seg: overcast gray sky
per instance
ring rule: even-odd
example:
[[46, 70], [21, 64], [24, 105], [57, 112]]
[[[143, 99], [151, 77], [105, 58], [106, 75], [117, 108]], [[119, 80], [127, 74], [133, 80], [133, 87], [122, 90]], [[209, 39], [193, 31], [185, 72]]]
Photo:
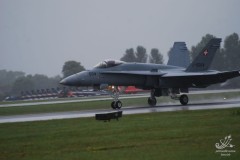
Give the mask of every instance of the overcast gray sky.
[[86, 68], [90, 68], [100, 61], [107, 59], [120, 59], [127, 48], [135, 48], [139, 45], [143, 45], [149, 53], [152, 48], [158, 48], [165, 56], [174, 41], [186, 41], [188, 48], [200, 41], [201, 37], [209, 33], [221, 38], [224, 38], [234, 32], [240, 33], [240, 0], [127, 0], [24, 0], [0, 0], [0, 69], [4, 69], [16, 71], [23, 71], [28, 74], [44, 74], [50, 76], [60, 75], [62, 67], [65, 61], [70, 60], [80, 61]]

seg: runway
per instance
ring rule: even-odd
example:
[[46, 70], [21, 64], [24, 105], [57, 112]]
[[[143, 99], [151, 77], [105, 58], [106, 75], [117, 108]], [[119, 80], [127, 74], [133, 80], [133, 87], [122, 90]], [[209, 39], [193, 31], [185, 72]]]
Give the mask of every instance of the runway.
[[[54, 104], [71, 103], [82, 102], [99, 101], [106, 100], [110, 100], [114, 99], [109, 96], [105, 97], [107, 96], [98, 97], [94, 96], [92, 97], [88, 97], [72, 99], [62, 99], [64, 100], [59, 99], [47, 101], [42, 101], [38, 102], [30, 101], [26, 102], [22, 101], [22, 103], [16, 103], [10, 104], [12, 103], [6, 104], [1, 104], [0, 107], [9, 107], [26, 106], [43, 105], [50, 104]], [[134, 95], [126, 95], [119, 97], [122, 99], [141, 98], [143, 97], [147, 97], [150, 95], [148, 94], [136, 94]]]
[[[7, 107], [28, 106], [38, 105], [55, 104], [69, 103], [82, 102], [98, 101], [105, 100], [111, 100], [113, 99], [109, 96], [102, 96], [98, 97], [94, 96], [92, 97], [77, 98], [69, 99], [54, 99], [46, 101], [33, 101], [35, 100], [29, 101], [21, 101], [17, 103], [11, 103], [11, 102], [4, 104], [0, 104], [0, 108], [3, 107]], [[240, 92], [240, 89], [228, 89], [226, 90], [210, 90], [194, 91], [190, 91], [189, 95], [194, 94], [206, 94], [223, 93], [236, 92]], [[120, 99], [139, 98], [149, 97], [150, 93], [144, 93], [140, 94], [128, 94], [122, 95], [121, 94]]]
[[[179, 111], [182, 110], [198, 110], [211, 109], [232, 108], [240, 108], [240, 99], [233, 99], [231, 100], [217, 100], [213, 102], [193, 102], [190, 104], [186, 106], [179, 105], [178, 103], [160, 104], [159, 105], [154, 107], [144, 106], [135, 106], [123, 107], [121, 110], [123, 111], [123, 115], [138, 114], [144, 113], [161, 112]], [[103, 109], [101, 110], [88, 110], [82, 111], [60, 112], [53, 113], [35, 114], [22, 115], [6, 116], [0, 116], [0, 123], [25, 122], [36, 121], [50, 120], [63, 119], [77, 118], [90, 117], [94, 117], [96, 113], [102, 113], [114, 111], [111, 109]]]

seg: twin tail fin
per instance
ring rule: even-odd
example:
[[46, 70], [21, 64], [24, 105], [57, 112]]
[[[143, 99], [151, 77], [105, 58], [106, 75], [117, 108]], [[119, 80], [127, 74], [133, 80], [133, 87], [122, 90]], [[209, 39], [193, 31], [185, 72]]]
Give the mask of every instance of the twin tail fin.
[[207, 44], [201, 51], [193, 61], [187, 68], [185, 71], [188, 72], [198, 72], [207, 71], [209, 69], [214, 57], [217, 50], [218, 49], [220, 48], [221, 39], [219, 38], [212, 38]]

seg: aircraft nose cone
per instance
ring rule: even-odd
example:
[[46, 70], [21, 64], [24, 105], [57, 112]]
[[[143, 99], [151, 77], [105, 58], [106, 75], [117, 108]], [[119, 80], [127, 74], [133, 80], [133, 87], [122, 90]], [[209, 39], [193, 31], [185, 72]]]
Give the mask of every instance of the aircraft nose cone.
[[82, 86], [86, 85], [87, 82], [90, 82], [86, 80], [86, 78], [88, 74], [89, 73], [84, 71], [79, 73], [78, 73], [65, 78], [60, 81], [59, 83], [63, 85], [70, 86]]
[[63, 85], [67, 85], [67, 83], [66, 78], [64, 79], [59, 82], [59, 83]]
[[68, 77], [67, 77], [61, 80], [59, 83], [63, 85], [70, 86], [74, 85], [75, 83], [75, 81], [76, 77], [74, 76], [70, 76]]

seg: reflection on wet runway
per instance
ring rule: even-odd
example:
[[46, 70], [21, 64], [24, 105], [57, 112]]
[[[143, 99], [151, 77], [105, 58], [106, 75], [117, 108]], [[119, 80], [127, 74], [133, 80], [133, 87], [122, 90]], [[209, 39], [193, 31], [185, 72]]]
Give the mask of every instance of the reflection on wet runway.
[[[159, 104], [160, 105], [154, 107], [144, 106], [135, 106], [123, 107], [121, 110], [123, 111], [123, 115], [136, 114], [146, 113], [159, 112], [168, 112], [172, 111], [189, 110], [196, 110], [211, 109], [232, 108], [240, 107], [240, 99], [234, 99], [230, 100], [217, 100], [213, 102], [192, 102], [191, 104], [184, 106], [177, 104], [173, 103]], [[0, 116], [0, 123], [22, 122], [35, 121], [51, 120], [56, 119], [64, 119], [77, 118], [90, 117], [94, 117], [96, 113], [102, 113], [110, 111], [112, 111], [112, 109], [100, 109], [98, 110], [92, 110], [78, 111], [62, 112], [50, 113], [34, 114], [24, 115], [4, 116]]]

